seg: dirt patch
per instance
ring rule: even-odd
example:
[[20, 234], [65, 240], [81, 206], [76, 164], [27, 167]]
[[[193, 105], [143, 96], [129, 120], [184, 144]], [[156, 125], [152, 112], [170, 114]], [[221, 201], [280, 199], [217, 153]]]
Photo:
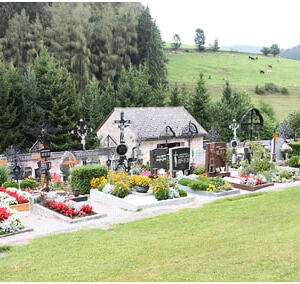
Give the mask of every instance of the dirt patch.
[[224, 69], [222, 68], [217, 68], [217, 71], [220, 72], [224, 72]]

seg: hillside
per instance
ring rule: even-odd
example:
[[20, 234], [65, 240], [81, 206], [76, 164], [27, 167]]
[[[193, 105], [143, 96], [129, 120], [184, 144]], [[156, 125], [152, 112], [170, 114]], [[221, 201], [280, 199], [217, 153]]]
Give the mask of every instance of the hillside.
[[[185, 83], [191, 87], [195, 84], [199, 73], [203, 72], [205, 76], [207, 86], [213, 99], [215, 100], [220, 98], [225, 81], [228, 80], [233, 88], [240, 90], [246, 90], [251, 96], [254, 102], [257, 103], [262, 100], [270, 104], [274, 107], [278, 121], [287, 117], [289, 113], [300, 108], [300, 78], [298, 75], [300, 71], [300, 62], [298, 61], [287, 59], [261, 56], [256, 54], [225, 52], [186, 53], [182, 52], [177, 53], [167, 52], [168, 64], [168, 79], [171, 84], [176, 82]], [[270, 81], [280, 87], [287, 87], [289, 91], [289, 95], [277, 94], [256, 95], [254, 91], [256, 85], [262, 86]], [[250, 60], [249, 56], [255, 57], [258, 56], [258, 60]], [[260, 74], [260, 69], [264, 70], [266, 74]], [[268, 69], [273, 72], [267, 73]], [[267, 66], [272, 64], [272, 68]]]
[[298, 60], [300, 60], [300, 45], [294, 47], [293, 48], [285, 49], [284, 49], [280, 51], [280, 56], [286, 58]]

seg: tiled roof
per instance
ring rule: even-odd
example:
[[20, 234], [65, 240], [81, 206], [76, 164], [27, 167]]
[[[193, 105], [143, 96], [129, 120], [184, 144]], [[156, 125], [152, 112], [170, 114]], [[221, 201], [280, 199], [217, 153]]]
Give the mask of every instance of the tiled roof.
[[198, 136], [202, 136], [208, 133], [204, 129], [194, 118], [184, 107], [120, 107], [114, 108], [114, 112], [124, 112], [124, 118], [127, 120], [131, 120], [131, 125], [130, 127], [133, 132], [143, 140], [154, 139], [161, 137], [164, 133], [166, 126], [170, 126], [175, 133], [176, 137], [182, 137], [182, 132], [185, 126], [187, 126], [190, 121], [196, 125], [198, 132]]

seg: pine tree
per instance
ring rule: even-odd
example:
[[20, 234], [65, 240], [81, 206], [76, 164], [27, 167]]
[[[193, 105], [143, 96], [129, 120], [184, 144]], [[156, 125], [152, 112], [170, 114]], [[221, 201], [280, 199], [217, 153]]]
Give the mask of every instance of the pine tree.
[[210, 113], [210, 96], [205, 85], [204, 77], [203, 73], [200, 73], [199, 77], [195, 91], [195, 93], [192, 99], [192, 113], [195, 118], [200, 124], [200, 125], [204, 127], [204, 129], [209, 129], [210, 123], [211, 114]]
[[170, 100], [169, 105], [172, 106], [181, 106], [182, 104], [182, 103], [180, 95], [180, 91], [177, 83], [175, 83], [175, 86], [171, 89]]
[[5, 66], [3, 62], [0, 61], [0, 103], [1, 107], [0, 120], [0, 137], [1, 135], [0, 144], [0, 153], [1, 153], [14, 143], [18, 145], [23, 150], [26, 146], [26, 140], [24, 134], [24, 129], [23, 125], [24, 115], [22, 106], [23, 104], [22, 97], [23, 89], [20, 76], [16, 70], [11, 66]]

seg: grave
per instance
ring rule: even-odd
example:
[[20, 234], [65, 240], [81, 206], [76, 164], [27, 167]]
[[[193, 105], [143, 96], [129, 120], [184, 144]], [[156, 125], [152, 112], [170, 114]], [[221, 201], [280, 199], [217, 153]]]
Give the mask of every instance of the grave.
[[168, 166], [168, 148], [156, 148], [158, 149], [151, 150], [150, 153], [150, 163], [151, 175], [156, 174], [159, 169], [163, 169], [166, 171], [168, 171], [169, 167]]
[[170, 160], [170, 172], [172, 173], [175, 171], [181, 171], [185, 172], [185, 171], [189, 170], [190, 166], [190, 147], [174, 147], [169, 150]]
[[211, 143], [207, 143], [206, 146], [205, 168], [206, 173], [208, 177], [212, 177], [221, 176], [221, 177], [230, 176], [230, 173], [224, 171], [225, 169], [226, 153], [227, 147], [225, 142], [215, 142]]

